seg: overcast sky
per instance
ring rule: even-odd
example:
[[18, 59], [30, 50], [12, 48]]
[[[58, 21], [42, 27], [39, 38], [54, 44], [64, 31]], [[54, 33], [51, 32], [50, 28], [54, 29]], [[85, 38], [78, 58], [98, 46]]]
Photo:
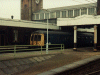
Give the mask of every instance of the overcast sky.
[[[3, 18], [10, 18], [11, 15], [15, 16], [14, 17], [14, 19], [20, 19], [20, 14], [21, 10], [20, 12], [21, 8], [20, 5], [21, 7], [20, 3], [21, 5], [20, 1], [22, 0], [0, 0], [0, 17]], [[93, 3], [98, 1], [96, 0], [43, 0], [43, 7], [44, 9], [51, 8], [60, 7], [64, 6], [68, 6], [80, 4]]]

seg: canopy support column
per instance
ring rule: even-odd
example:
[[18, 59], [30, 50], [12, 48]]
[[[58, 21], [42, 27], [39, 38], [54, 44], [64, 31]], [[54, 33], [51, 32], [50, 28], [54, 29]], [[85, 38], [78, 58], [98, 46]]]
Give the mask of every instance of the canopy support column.
[[76, 52], [77, 48], [77, 26], [74, 26], [74, 46], [73, 50], [75, 50]]
[[97, 46], [96, 48], [97, 42], [97, 25], [94, 25], [94, 51], [97, 51]]

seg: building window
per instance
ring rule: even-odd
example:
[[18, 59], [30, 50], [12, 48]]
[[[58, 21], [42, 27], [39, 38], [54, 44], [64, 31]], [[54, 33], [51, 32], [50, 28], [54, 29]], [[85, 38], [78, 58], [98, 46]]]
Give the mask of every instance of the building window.
[[33, 16], [33, 20], [35, 20], [35, 13]]
[[27, 5], [25, 3], [24, 8], [27, 8]]
[[66, 11], [62, 11], [62, 18], [66, 18]]
[[82, 10], [81, 8], [81, 15], [87, 14], [87, 8], [83, 8]]
[[47, 19], [48, 18], [49, 20], [49, 13], [45, 13], [45, 19]]
[[39, 20], [39, 14], [36, 14], [36, 20]]
[[40, 19], [44, 19], [44, 13], [40, 13]]
[[51, 12], [50, 14], [50, 18], [55, 18], [55, 12]]
[[60, 11], [57, 11], [56, 14], [56, 18], [60, 18]]
[[80, 11], [81, 10], [78, 9], [74, 10], [74, 17], [80, 16]]
[[14, 42], [17, 42], [18, 40], [18, 31], [16, 30], [14, 30]]
[[73, 17], [73, 10], [68, 10], [68, 16], [69, 18]]
[[95, 9], [93, 8], [89, 8], [88, 10], [88, 14], [91, 15], [95, 14]]

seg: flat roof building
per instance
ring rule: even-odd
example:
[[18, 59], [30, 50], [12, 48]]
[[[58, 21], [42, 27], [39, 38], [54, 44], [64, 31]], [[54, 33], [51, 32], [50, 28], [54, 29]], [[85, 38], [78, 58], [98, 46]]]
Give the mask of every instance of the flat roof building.
[[56, 23], [57, 23], [57, 18], [74, 18], [78, 16], [85, 15], [97, 15], [96, 11], [97, 13], [97, 3], [90, 3], [88, 4], [75, 5], [71, 6], [61, 7], [56, 8], [44, 9], [39, 10], [35, 12], [33, 12], [32, 20], [36, 21], [40, 21], [44, 22], [42, 21], [47, 22], [45, 21], [47, 18], [51, 21], [49, 22]]

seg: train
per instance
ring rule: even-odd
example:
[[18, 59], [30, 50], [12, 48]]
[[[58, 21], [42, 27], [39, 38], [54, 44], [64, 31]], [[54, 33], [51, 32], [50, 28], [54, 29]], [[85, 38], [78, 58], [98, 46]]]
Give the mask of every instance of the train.
[[[67, 32], [57, 31], [48, 31], [48, 43], [51, 44], [64, 44], [65, 46], [65, 48], [69, 48], [74, 47], [74, 33]], [[47, 41], [47, 31], [42, 30], [38, 30], [36, 31], [31, 34], [30, 41], [30, 45], [33, 45], [44, 46], [45, 43], [46, 45]], [[93, 46], [94, 39], [94, 35], [91, 33], [78, 33], [77, 36], [77, 47], [80, 47]]]

